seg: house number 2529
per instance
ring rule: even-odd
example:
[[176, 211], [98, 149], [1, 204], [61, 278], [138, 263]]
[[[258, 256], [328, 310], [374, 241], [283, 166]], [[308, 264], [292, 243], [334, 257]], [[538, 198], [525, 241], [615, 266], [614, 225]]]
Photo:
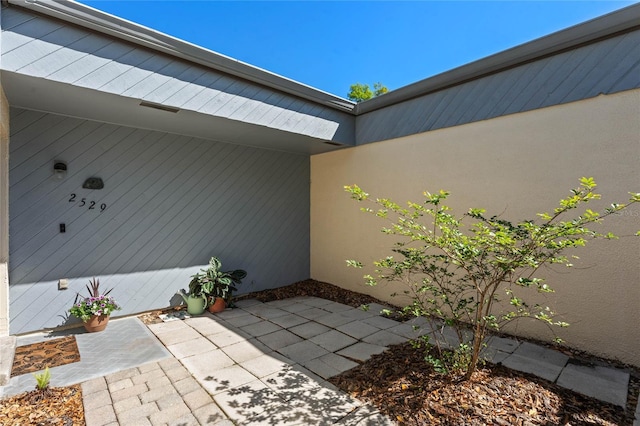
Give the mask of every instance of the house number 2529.
[[72, 203], [78, 203], [78, 207], [85, 207], [89, 210], [95, 210], [99, 209], [101, 212], [105, 210], [107, 206], [105, 203], [102, 203], [98, 206], [96, 202], [91, 200], [87, 200], [86, 198], [77, 199], [77, 195], [75, 193], [71, 193], [68, 201]]

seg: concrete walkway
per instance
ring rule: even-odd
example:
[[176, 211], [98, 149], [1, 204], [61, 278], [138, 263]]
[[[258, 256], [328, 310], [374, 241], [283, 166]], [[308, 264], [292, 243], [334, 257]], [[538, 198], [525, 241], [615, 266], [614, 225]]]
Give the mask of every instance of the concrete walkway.
[[[326, 380], [385, 350], [388, 345], [400, 343], [429, 331], [424, 321], [400, 323], [378, 315], [382, 306], [372, 305], [368, 311], [313, 297], [301, 297], [266, 303], [250, 300], [238, 302], [238, 309], [228, 310], [215, 316], [207, 314], [189, 319], [145, 326], [136, 318], [113, 320], [103, 333], [76, 335], [82, 362], [52, 369], [52, 386], [82, 382], [87, 426], [118, 425], [262, 425], [382, 425], [394, 423], [374, 409], [338, 390]], [[564, 354], [539, 346], [510, 339], [494, 338], [489, 343], [485, 354], [491, 359], [514, 369], [534, 374], [581, 393], [625, 407], [627, 398], [629, 372], [603, 367], [587, 367], [574, 363]], [[35, 382], [30, 374], [13, 378], [7, 387], [0, 388], [3, 395], [18, 394], [28, 381], [31, 390]], [[30, 343], [43, 336], [19, 337], [18, 345]], [[108, 364], [109, 372], [95, 371], [98, 364]], [[454, 337], [445, 329], [443, 344]], [[145, 352], [143, 359], [132, 360], [133, 354]], [[116, 353], [108, 361], [98, 356]], [[640, 407], [634, 425], [640, 426]], [[83, 368], [87, 377], [79, 377], [77, 372]]]

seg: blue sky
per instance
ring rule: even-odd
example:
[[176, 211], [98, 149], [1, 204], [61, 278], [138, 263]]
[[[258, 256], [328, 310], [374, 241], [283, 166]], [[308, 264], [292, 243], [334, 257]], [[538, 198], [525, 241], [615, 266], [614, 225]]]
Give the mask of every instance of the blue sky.
[[393, 1], [280, 1], [95, 1], [81, 0], [87, 5], [314, 87], [344, 97], [353, 82], [371, 83], [380, 81], [392, 90], [627, 6], [636, 1]]

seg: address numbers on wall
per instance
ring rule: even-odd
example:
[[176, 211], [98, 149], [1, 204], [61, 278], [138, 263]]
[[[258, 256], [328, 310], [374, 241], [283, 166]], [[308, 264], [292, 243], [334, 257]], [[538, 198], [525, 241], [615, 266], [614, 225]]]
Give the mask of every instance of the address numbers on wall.
[[100, 212], [104, 211], [107, 207], [106, 203], [102, 203], [98, 205], [96, 201], [90, 200], [85, 199], [87, 198], [80, 198], [78, 199], [76, 193], [71, 193], [68, 201], [71, 203], [77, 203], [78, 207], [82, 208], [86, 208], [89, 210], [99, 210]]

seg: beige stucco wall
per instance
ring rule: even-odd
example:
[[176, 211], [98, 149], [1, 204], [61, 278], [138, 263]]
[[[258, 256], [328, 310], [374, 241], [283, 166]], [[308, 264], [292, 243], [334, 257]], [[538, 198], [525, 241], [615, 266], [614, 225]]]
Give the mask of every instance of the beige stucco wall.
[[[552, 210], [582, 176], [593, 176], [603, 197], [596, 207], [627, 200], [629, 191], [640, 192], [640, 89], [563, 105], [313, 156], [311, 162], [311, 274], [313, 278], [389, 300], [394, 288], [387, 284], [374, 287], [365, 286], [361, 277], [365, 271], [348, 268], [344, 260], [355, 258], [369, 265], [372, 260], [387, 255], [395, 239], [378, 232], [384, 221], [358, 211], [360, 206], [343, 191], [343, 185], [357, 184], [372, 195], [391, 198], [398, 202], [421, 201], [423, 191], [449, 190], [453, 193], [448, 203], [461, 215], [470, 207], [485, 207], [488, 214], [500, 214], [506, 219], [517, 220], [534, 218], [535, 213]], [[608, 219], [607, 229], [621, 236], [619, 240], [593, 242], [577, 253], [581, 258], [574, 268], [556, 267], [544, 273], [557, 293], [547, 296], [548, 302], [571, 326], [565, 330], [557, 330], [570, 346], [596, 354], [640, 366], [640, 238], [631, 236], [640, 226], [640, 206], [633, 206], [628, 212]], [[546, 328], [534, 326], [529, 322], [518, 323], [517, 332], [530, 337], [549, 339], [553, 337]]]
[[8, 256], [9, 254], [8, 237], [9, 209], [8, 211], [9, 195], [9, 184], [8, 180], [9, 164], [9, 107], [8, 102], [0, 84], [0, 337], [8, 335], [9, 331], [8, 272]]

